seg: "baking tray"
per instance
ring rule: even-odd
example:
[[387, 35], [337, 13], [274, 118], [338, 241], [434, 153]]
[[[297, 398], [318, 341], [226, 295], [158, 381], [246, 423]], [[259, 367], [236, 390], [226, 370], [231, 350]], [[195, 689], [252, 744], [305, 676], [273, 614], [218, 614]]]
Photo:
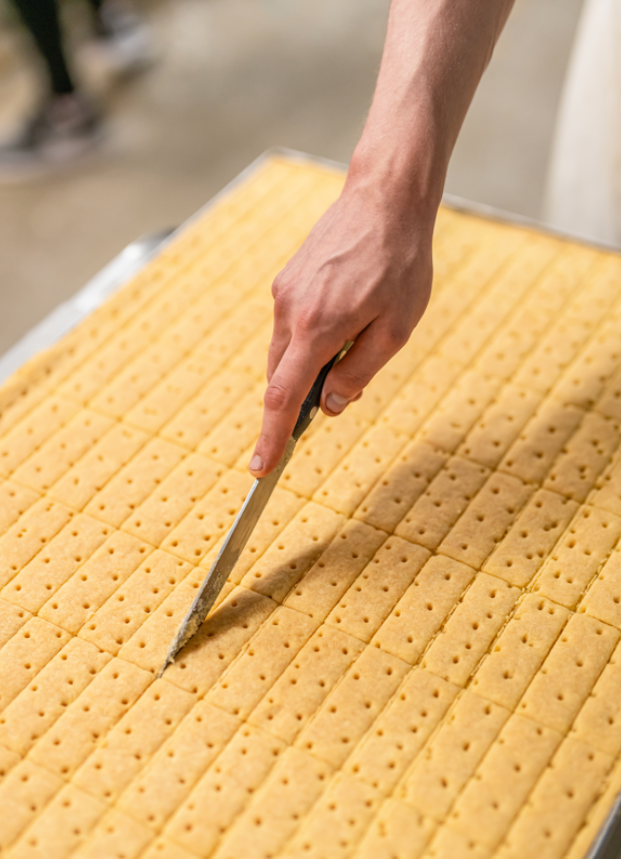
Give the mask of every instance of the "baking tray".
[[[181, 226], [142, 237], [129, 245], [70, 299], [59, 306], [33, 328], [0, 358], [0, 385], [31, 358], [39, 352], [52, 346], [102, 304], [106, 299], [138, 273], [176, 234], [217, 204], [220, 199], [244, 180], [267, 160], [275, 156], [282, 156], [295, 162], [325, 166], [342, 171], [347, 171], [348, 165], [281, 147], [269, 148], [238, 175]], [[443, 205], [458, 211], [515, 226], [531, 228], [544, 233], [610, 252], [619, 253], [621, 249], [614, 245], [590, 241], [579, 235], [557, 229], [531, 218], [503, 211], [491, 206], [470, 201], [455, 195], [445, 194], [442, 201]], [[621, 791], [617, 796], [605, 821], [584, 859], [621, 859]]]

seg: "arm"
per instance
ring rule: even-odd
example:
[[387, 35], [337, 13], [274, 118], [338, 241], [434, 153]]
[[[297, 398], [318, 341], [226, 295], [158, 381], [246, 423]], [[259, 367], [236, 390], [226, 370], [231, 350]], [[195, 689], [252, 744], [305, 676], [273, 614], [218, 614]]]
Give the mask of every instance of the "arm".
[[349, 402], [357, 399], [374, 375], [405, 343], [428, 305], [432, 278], [431, 242], [437, 210], [440, 204], [449, 159], [468, 108], [514, 0], [392, 0], [384, 52], [373, 102], [360, 142], [356, 147], [342, 194], [312, 230], [304, 244], [274, 281], [275, 321], [268, 362], [268, 376], [262, 430], [249, 468], [256, 477], [266, 475], [276, 465], [292, 432], [302, 402], [320, 369], [349, 339], [356, 342], [347, 355], [329, 374], [323, 388], [322, 409], [328, 415], [340, 414]]

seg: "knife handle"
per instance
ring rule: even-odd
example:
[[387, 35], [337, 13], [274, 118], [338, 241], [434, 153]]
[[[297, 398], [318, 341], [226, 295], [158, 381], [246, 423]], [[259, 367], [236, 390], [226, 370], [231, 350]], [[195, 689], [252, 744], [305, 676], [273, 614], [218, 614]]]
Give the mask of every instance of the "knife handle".
[[348, 341], [340, 351], [326, 364], [321, 369], [301, 407], [299, 414], [292, 436], [297, 441], [307, 429], [314, 418], [319, 408], [323, 385], [328, 374], [332, 368], [346, 353], [353, 344], [353, 342]]

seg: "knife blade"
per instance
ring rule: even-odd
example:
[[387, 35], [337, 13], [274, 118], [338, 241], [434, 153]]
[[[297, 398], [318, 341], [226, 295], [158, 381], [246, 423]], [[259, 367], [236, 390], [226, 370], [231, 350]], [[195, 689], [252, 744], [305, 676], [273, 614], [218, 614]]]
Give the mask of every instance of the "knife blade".
[[269, 475], [255, 480], [213, 564], [170, 646], [164, 663], [158, 675], [160, 678], [168, 665], [173, 663], [177, 653], [198, 631], [217, 599], [256, 525], [281, 475], [292, 456], [299, 439], [311, 423], [318, 411], [323, 385], [327, 374], [336, 362], [341, 359], [352, 344], [348, 342], [341, 351], [322, 368], [302, 406], [292, 435], [279, 462]]

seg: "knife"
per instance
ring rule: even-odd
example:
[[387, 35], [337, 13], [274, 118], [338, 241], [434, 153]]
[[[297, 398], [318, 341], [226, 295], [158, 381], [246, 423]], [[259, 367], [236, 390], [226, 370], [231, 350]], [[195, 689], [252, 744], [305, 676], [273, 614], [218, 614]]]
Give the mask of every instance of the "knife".
[[352, 344], [348, 342], [339, 353], [322, 368], [303, 403], [292, 435], [279, 462], [269, 475], [255, 480], [215, 560], [172, 643], [158, 677], [162, 676], [167, 666], [173, 663], [177, 653], [198, 631], [216, 601], [268, 502], [281, 475], [292, 456], [297, 443], [318, 412], [324, 381], [331, 368], [343, 357]]

